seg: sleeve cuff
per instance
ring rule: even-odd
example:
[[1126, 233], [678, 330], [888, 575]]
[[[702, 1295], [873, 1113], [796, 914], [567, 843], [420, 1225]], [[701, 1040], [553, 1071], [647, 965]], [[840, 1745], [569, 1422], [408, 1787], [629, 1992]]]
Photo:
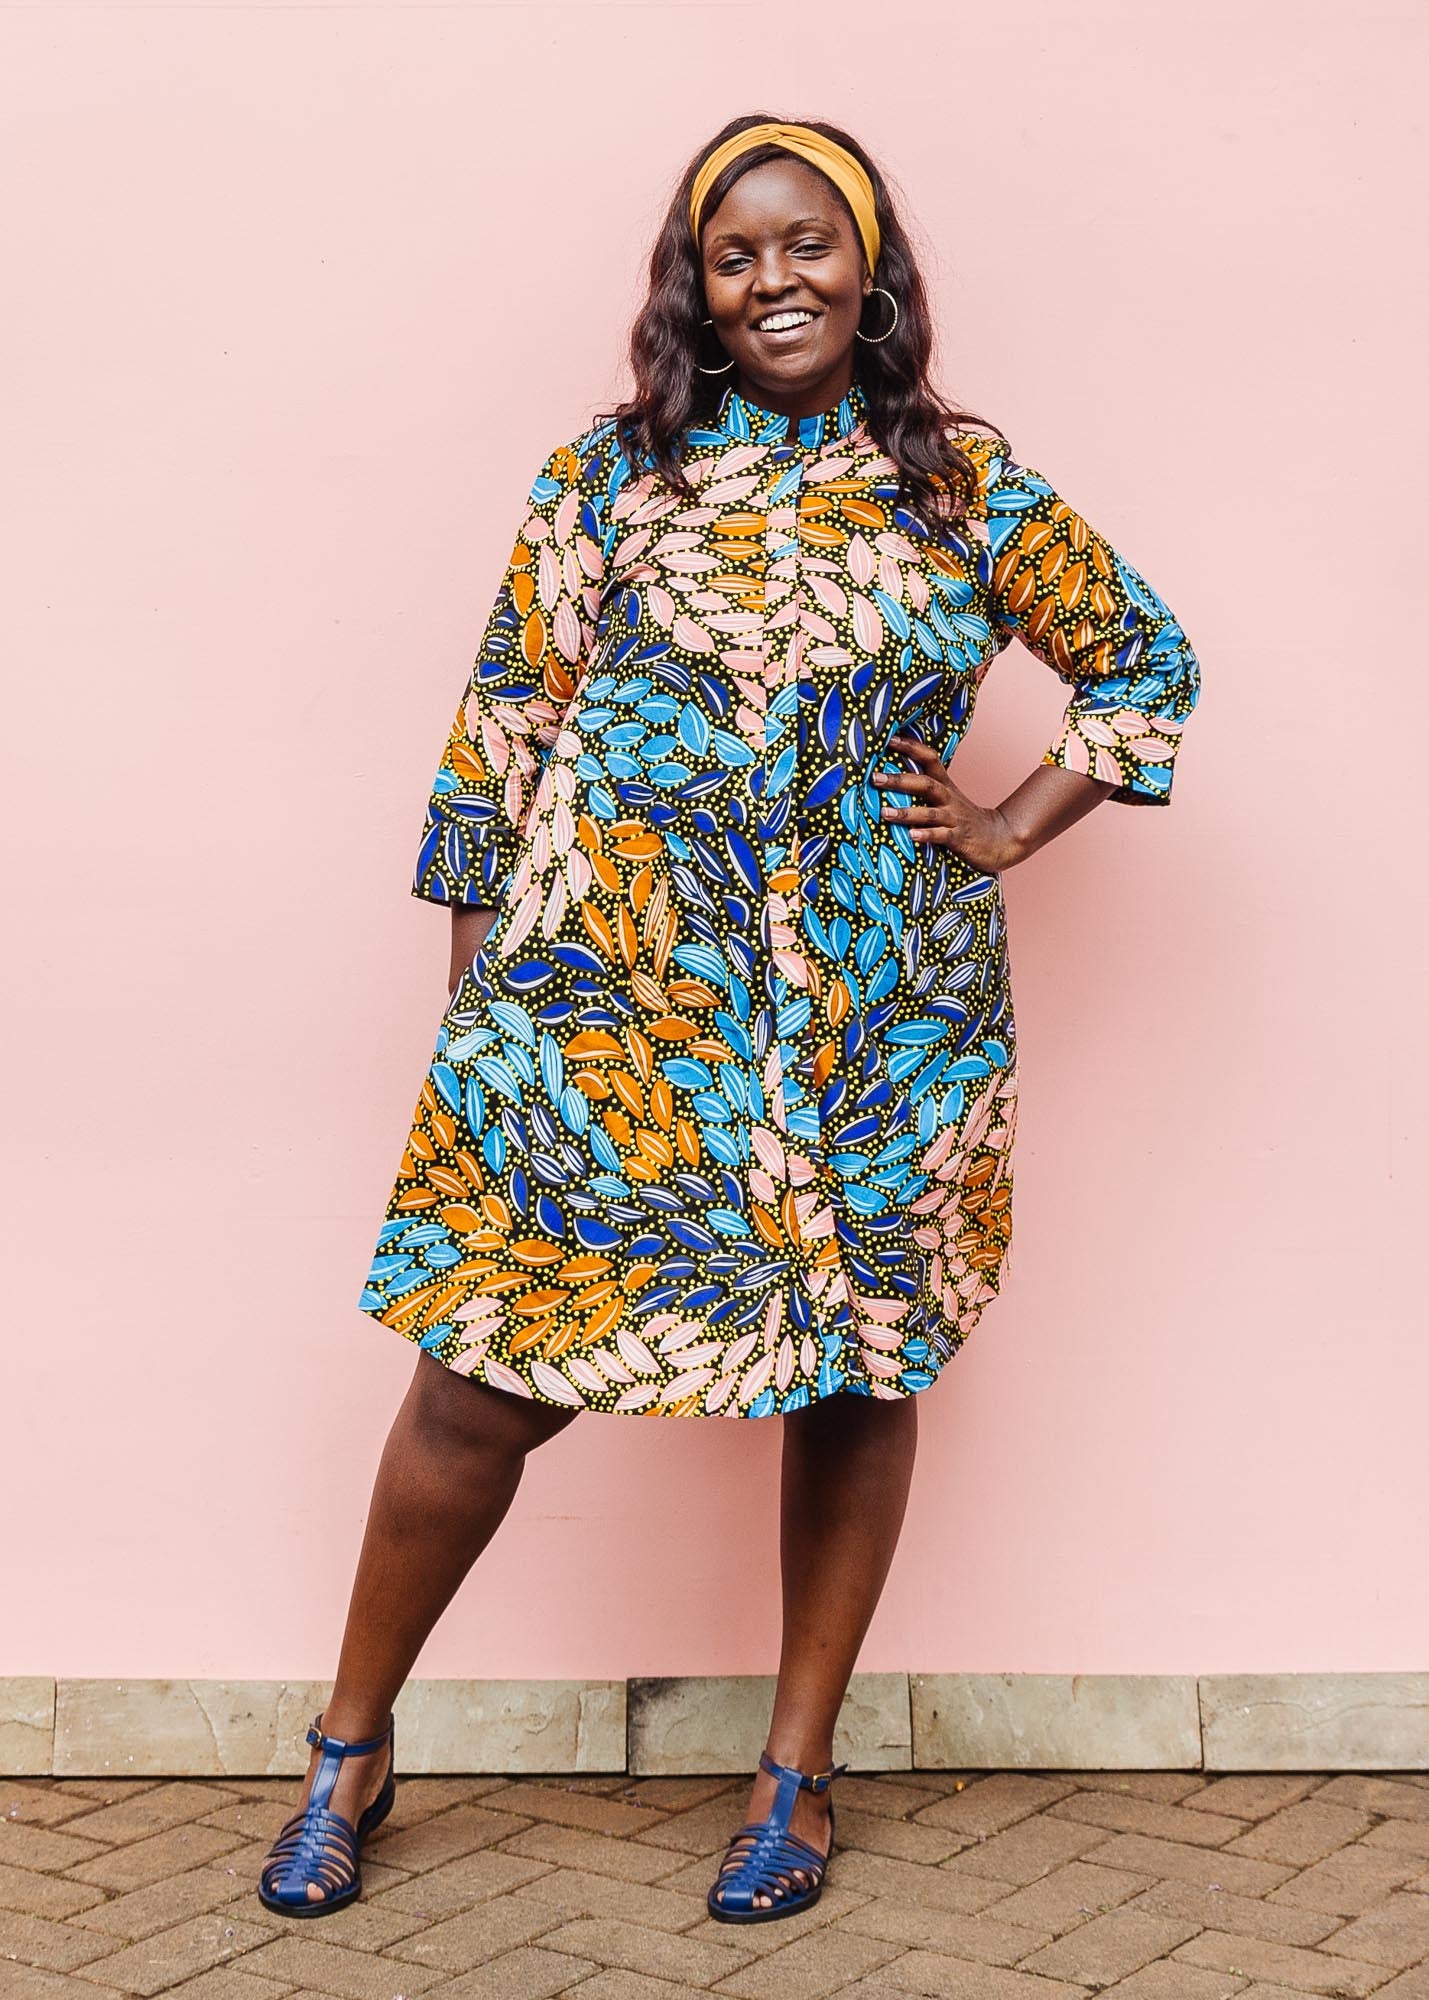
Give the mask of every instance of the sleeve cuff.
[[1040, 761], [1117, 785], [1108, 800], [1138, 804], [1169, 804], [1176, 757], [1180, 745], [1183, 722], [1126, 707], [1092, 709], [1073, 703], [1068, 709], [1057, 736]]
[[409, 893], [422, 900], [450, 906], [499, 907], [502, 889], [517, 865], [522, 840], [500, 807], [485, 799], [455, 795], [446, 802], [435, 796], [430, 802]]

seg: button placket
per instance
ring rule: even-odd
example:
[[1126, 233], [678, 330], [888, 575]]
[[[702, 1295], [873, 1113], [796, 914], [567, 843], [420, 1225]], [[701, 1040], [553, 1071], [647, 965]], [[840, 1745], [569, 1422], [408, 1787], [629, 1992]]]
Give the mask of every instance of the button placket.
[[811, 440], [776, 480], [766, 536], [765, 640], [768, 648], [765, 777], [786, 753], [794, 766], [782, 789], [793, 791], [781, 838], [766, 843], [768, 927], [776, 1021], [777, 1082], [768, 1094], [784, 1145], [780, 1162], [785, 1188], [784, 1224], [802, 1288], [811, 1305], [811, 1324], [801, 1331], [798, 1356], [801, 1373], [808, 1379], [836, 1364], [849, 1372], [841, 1323], [847, 1316], [847, 1286], [840, 1267], [832, 1189], [821, 1155], [817, 1089], [813, 1071], [817, 1042], [813, 1012], [816, 982], [804, 947], [800, 920], [802, 905], [801, 824], [797, 789], [804, 776], [797, 747], [809, 637], [804, 622], [810, 599], [802, 574], [799, 510], [807, 470], [824, 452]]
[[809, 470], [849, 450], [851, 439], [818, 419], [801, 421], [789, 436], [771, 437], [766, 481], [742, 504], [764, 515], [757, 633], [751, 633], [737, 726], [755, 757], [746, 774], [745, 797], [755, 822], [764, 878], [757, 950], [772, 1018], [767, 1053], [760, 1067], [764, 1097], [763, 1120], [751, 1119], [750, 1192], [782, 1227], [790, 1258], [791, 1297], [802, 1295], [806, 1309], [766, 1314], [758, 1348], [761, 1357], [740, 1384], [740, 1401], [769, 1385], [782, 1394], [792, 1386], [795, 1373], [827, 1394], [840, 1383], [867, 1381], [837, 1226], [841, 1186], [825, 1155], [819, 1123], [820, 1088], [816, 1068], [820, 979], [803, 940], [800, 787], [806, 776], [797, 741], [811, 635], [806, 626], [815, 602], [804, 580], [799, 507]]
[[[827, 977], [811, 954], [803, 953], [804, 983], [810, 1010], [801, 1027], [798, 1052], [789, 1051], [806, 1080], [812, 1118], [805, 1234], [812, 1257], [811, 1292], [818, 1302], [822, 1362], [819, 1370], [820, 1394], [828, 1394], [837, 1382], [868, 1385], [868, 1373], [858, 1335], [854, 1293], [845, 1262], [838, 1221], [843, 1203], [841, 1178], [831, 1164], [819, 1113], [825, 1079], [819, 1074], [818, 1058], [822, 1027], [840, 1043], [832, 1009], [826, 1013], [823, 979]], [[820, 471], [812, 486], [843, 470], [862, 434], [857, 428], [852, 435], [841, 432], [823, 436], [802, 470], [816, 464]], [[797, 595], [801, 626], [799, 652], [800, 666], [822, 623], [822, 609], [804, 579], [801, 566]], [[803, 913], [802, 867], [796, 885], [797, 911]]]

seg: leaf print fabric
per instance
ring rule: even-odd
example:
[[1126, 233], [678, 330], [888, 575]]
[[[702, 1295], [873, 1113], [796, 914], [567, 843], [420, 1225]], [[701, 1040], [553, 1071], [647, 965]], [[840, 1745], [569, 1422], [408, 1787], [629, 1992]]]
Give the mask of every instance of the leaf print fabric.
[[1144, 577], [1059, 496], [1042, 474], [1013, 460], [1003, 440], [1004, 451], [986, 493], [994, 613], [1002, 630], [1015, 635], [1074, 689], [1057, 737], [1042, 760], [1119, 786], [1109, 799], [1135, 803], [1167, 803], [1183, 723], [1199, 693], [1199, 666], [1179, 626]]
[[952, 759], [991, 661], [1017, 635], [1070, 686], [1065, 722], [1043, 760], [1116, 782], [1115, 801], [1164, 804], [1200, 673], [1182, 629], [1148, 583], [1002, 438], [958, 433], [980, 480], [966, 523], [934, 532], [895, 501], [897, 470], [870, 435], [859, 385], [821, 415], [787, 420], [726, 389], [715, 412], [687, 431], [681, 458], [696, 494], [682, 499], [622, 454], [609, 423], [554, 451], [541, 467], [432, 789], [412, 887], [426, 901], [497, 907], [498, 920], [447, 1006], [359, 1305], [459, 1373], [559, 1406], [625, 1414], [765, 1417], [841, 1392], [903, 1398], [930, 1386], [996, 1295], [1010, 1245], [1018, 1064], [1001, 884], [945, 846], [920, 847], [881, 816], [874, 770], [901, 770], [888, 739], [912, 732]]

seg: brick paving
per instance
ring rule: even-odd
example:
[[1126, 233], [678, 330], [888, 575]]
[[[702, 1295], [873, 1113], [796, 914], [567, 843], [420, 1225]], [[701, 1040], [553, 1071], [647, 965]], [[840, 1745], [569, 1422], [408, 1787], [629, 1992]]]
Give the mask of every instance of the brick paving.
[[1086, 2000], [1302, 2000], [1309, 1995], [1429, 2000], [1429, 1775], [1000, 1772], [847, 1774], [836, 1788], [840, 1834], [821, 1903], [800, 1917], [750, 1928], [712, 1922], [703, 1901], [728, 1835], [743, 1817], [748, 1778], [400, 1778], [395, 1812], [364, 1849], [364, 1897], [331, 1917], [299, 1922], [266, 1911], [253, 1893], [258, 1864], [297, 1796], [298, 1781], [0, 1780], [0, 1995], [5, 2000], [105, 2000], [179, 1994], [196, 2000], [546, 2000], [664, 2000], [706, 1992], [739, 2000], [910, 2000]]

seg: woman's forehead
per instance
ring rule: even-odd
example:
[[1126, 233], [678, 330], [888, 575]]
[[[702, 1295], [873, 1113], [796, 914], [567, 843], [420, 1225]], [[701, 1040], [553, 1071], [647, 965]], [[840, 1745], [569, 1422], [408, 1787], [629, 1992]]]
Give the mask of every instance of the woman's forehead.
[[852, 235], [852, 226], [841, 198], [825, 176], [803, 162], [788, 156], [752, 167], [739, 178], [708, 219], [702, 237], [707, 250], [727, 236], [784, 234], [814, 222], [831, 225]]

